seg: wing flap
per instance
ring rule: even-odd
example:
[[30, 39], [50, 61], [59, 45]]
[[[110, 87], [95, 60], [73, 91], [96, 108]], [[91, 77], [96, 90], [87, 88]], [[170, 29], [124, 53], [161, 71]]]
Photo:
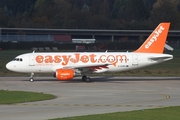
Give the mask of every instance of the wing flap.
[[110, 64], [105, 64], [100, 63], [96, 64], [89, 64], [75, 65], [77, 64], [73, 65], [70, 65], [63, 67], [59, 65], [53, 67], [52, 69], [54, 72], [58, 69], [64, 69], [62, 68], [73, 69], [87, 69], [91, 70], [97, 68], [103, 67], [107, 67], [108, 65], [112, 65]]

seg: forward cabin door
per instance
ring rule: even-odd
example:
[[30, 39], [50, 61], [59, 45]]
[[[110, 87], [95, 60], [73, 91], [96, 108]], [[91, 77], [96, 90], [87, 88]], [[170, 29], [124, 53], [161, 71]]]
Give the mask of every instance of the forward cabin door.
[[30, 55], [29, 58], [29, 66], [35, 66], [35, 64], [34, 55]]
[[132, 60], [132, 65], [138, 65], [138, 55], [134, 55], [132, 56], [133, 60], [132, 58], [133, 62]]

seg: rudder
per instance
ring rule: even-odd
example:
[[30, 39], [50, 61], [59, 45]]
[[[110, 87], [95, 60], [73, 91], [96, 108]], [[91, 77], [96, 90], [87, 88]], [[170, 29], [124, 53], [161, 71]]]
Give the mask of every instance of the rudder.
[[133, 52], [149, 53], [163, 53], [165, 44], [167, 37], [170, 25], [170, 23], [166, 22], [168, 23], [160, 23], [156, 28], [146, 40], [136, 51]]

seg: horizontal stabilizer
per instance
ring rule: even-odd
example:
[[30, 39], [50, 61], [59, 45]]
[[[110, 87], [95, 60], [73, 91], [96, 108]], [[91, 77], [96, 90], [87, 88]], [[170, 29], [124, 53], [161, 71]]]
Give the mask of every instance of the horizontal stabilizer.
[[166, 43], [164, 47], [168, 50], [173, 51], [175, 49], [173, 48], [167, 44]]
[[172, 56], [166, 56], [162, 57], [154, 57], [148, 58], [153, 61], [159, 61], [157, 62], [161, 61], [164, 62], [162, 61], [166, 61], [172, 59]]

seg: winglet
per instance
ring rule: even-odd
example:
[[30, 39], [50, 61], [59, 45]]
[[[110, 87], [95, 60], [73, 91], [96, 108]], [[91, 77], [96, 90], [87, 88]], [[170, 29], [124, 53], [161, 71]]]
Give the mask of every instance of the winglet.
[[170, 23], [160, 23], [156, 28], [146, 40], [136, 51], [133, 52], [149, 53], [163, 53], [165, 44], [169, 29]]

